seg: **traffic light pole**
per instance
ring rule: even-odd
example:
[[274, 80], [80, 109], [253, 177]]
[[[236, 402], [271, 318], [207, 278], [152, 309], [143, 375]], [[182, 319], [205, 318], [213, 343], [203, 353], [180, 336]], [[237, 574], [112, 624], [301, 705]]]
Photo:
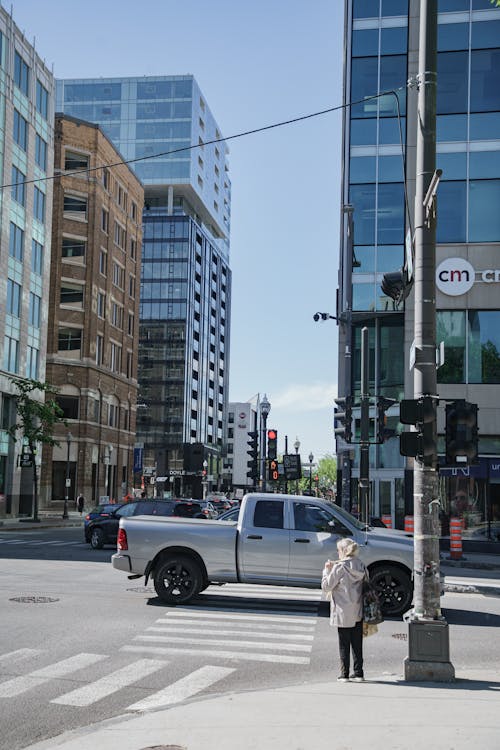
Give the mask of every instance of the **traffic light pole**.
[[[437, 60], [437, 0], [420, 0], [420, 17], [416, 169], [415, 220], [415, 335], [414, 398], [428, 397], [431, 402], [433, 424], [436, 424], [437, 385], [436, 364], [435, 244], [436, 238], [435, 204], [436, 118]], [[437, 446], [434, 440], [434, 448], [426, 455], [415, 458], [414, 471], [414, 607], [409, 618], [409, 655], [405, 661], [405, 679], [412, 681], [450, 681], [454, 679], [454, 669], [449, 659], [449, 638], [448, 625], [440, 613], [440, 579], [438, 495]]]
[[363, 327], [361, 331], [361, 408], [360, 431], [360, 464], [359, 487], [359, 508], [361, 520], [368, 524], [369, 521], [369, 491], [370, 487], [369, 472], [370, 423], [369, 412], [369, 360], [368, 337], [368, 327]]

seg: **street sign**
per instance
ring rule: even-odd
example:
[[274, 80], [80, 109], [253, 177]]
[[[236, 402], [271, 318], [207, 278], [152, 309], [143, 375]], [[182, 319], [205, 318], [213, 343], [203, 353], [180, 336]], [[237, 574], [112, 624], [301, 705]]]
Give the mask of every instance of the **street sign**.
[[299, 454], [283, 454], [283, 465], [285, 478], [288, 480], [297, 480], [302, 477], [301, 466], [301, 458]]
[[69, 478], [66, 478], [65, 482], [65, 486], [67, 487], [71, 487], [71, 478], [67, 477]]

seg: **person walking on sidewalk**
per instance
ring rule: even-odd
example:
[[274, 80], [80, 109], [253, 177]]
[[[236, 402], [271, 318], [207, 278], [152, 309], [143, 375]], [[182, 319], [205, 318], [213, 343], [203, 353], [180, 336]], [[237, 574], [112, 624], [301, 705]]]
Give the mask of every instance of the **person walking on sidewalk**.
[[339, 556], [339, 561], [326, 560], [322, 577], [322, 589], [331, 600], [330, 605], [330, 625], [338, 627], [338, 633], [340, 660], [341, 667], [338, 681], [343, 682], [349, 681], [350, 659], [350, 652], [352, 648], [354, 673], [350, 679], [360, 682], [364, 680], [363, 665], [363, 621], [362, 594], [363, 582], [368, 580], [368, 573], [364, 564], [357, 558], [358, 546], [354, 540], [349, 538], [342, 538], [336, 543]]
[[78, 497], [77, 498], [77, 510], [81, 516], [84, 508], [84, 497], [82, 493], [79, 493]]

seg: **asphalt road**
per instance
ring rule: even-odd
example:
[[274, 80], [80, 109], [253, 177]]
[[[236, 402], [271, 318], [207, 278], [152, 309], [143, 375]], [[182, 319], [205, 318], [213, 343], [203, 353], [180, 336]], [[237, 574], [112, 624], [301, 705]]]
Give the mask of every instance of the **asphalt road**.
[[[209, 587], [191, 606], [171, 609], [159, 602], [152, 586], [144, 587], [141, 579], [130, 582], [124, 574], [113, 570], [109, 562], [113, 548], [95, 551], [83, 542], [82, 528], [0, 532], [0, 609], [3, 618], [0, 645], [0, 750], [18, 750], [45, 738], [127, 712], [148, 710], [208, 693], [233, 692], [325, 680], [338, 674], [336, 632], [329, 627], [327, 603], [320, 601], [320, 592], [298, 589], [240, 586]], [[500, 669], [500, 598], [454, 593], [443, 597], [443, 609], [450, 626], [450, 651], [455, 669], [490, 668], [495, 659]], [[407, 626], [400, 620], [385, 621], [378, 634], [364, 641], [366, 677], [388, 674], [401, 675], [407, 650]]]

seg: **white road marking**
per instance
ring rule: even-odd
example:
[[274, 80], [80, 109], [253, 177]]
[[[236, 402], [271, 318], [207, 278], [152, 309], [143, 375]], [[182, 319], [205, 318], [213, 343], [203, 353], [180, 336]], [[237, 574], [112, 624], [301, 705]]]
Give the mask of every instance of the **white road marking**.
[[[280, 622], [279, 626], [275, 626], [282, 632], [285, 631], [301, 633], [313, 633], [316, 627], [316, 621], [307, 625], [296, 625], [284, 624]], [[251, 628], [252, 632], [256, 630], [267, 630], [270, 626], [267, 622], [268, 617], [265, 624], [250, 622], [248, 623], [236, 621], [232, 622], [227, 622], [228, 626], [236, 628], [244, 628], [245, 626]], [[196, 632], [200, 633], [200, 621], [196, 619], [192, 619], [188, 617], [181, 616], [175, 618], [175, 625], [197, 625]], [[214, 622], [207, 622], [205, 627], [212, 627], [215, 633], [220, 633], [218, 621]], [[156, 623], [168, 623], [169, 627], [166, 630], [170, 632], [174, 624], [171, 619], [159, 619]], [[208, 615], [207, 620], [212, 619]]]
[[209, 635], [198, 638], [187, 638], [171, 636], [149, 635], [139, 635], [133, 641], [140, 641], [166, 643], [182, 643], [188, 645], [223, 646], [247, 648], [256, 648], [266, 650], [301, 651], [310, 653], [312, 645], [294, 644], [283, 644], [279, 642], [279, 635], [277, 642], [270, 643], [266, 642], [220, 639], [214, 638]]
[[[262, 622], [265, 616], [265, 622], [308, 624], [317, 616], [314, 612], [308, 617], [296, 616], [298, 617], [287, 617], [284, 615], [268, 615], [261, 612], [256, 613], [252, 610], [251, 615], [244, 612], [223, 611], [219, 608], [203, 608], [203, 610], [195, 610], [191, 608], [182, 609], [176, 606], [175, 610], [167, 612], [168, 620], [158, 620], [158, 622], [169, 622], [173, 619], [180, 618], [187, 615], [191, 618], [202, 619], [222, 619], [225, 621], [241, 619], [250, 620], [257, 620]], [[291, 614], [287, 612], [286, 615]]]
[[[301, 640], [312, 641], [315, 635], [306, 635], [299, 633], [281, 633], [277, 628], [274, 632], [264, 631], [260, 631], [256, 634], [253, 628], [248, 630], [242, 629], [222, 629], [216, 628], [210, 632], [210, 636], [235, 635], [239, 636], [243, 635], [258, 635], [259, 638], [276, 638], [288, 640]], [[195, 628], [177, 627], [157, 627], [153, 626], [146, 629], [149, 631], [167, 634], [178, 633], [200, 635], [200, 627]]]
[[210, 666], [204, 666], [165, 688], [136, 703], [129, 706], [126, 710], [131, 711], [146, 711], [166, 706], [183, 701], [227, 676], [236, 670], [229, 668]]
[[140, 659], [97, 680], [63, 695], [51, 701], [52, 703], [82, 707], [90, 705], [149, 675], [165, 666], [168, 662], [164, 660]]
[[10, 660], [17, 660], [34, 656], [41, 653], [41, 651], [37, 649], [23, 648], [17, 650], [0, 655], [0, 662]]
[[73, 672], [93, 664], [108, 657], [107, 655], [86, 653], [81, 653], [77, 655], [32, 672], [24, 676], [17, 677], [0, 684], [0, 697], [12, 697], [21, 694], [50, 680], [66, 676]]
[[304, 657], [283, 655], [273, 654], [275, 655], [248, 652], [218, 651], [215, 654], [213, 649], [199, 649], [140, 646], [124, 646], [119, 650], [134, 653], [147, 653], [157, 655], [177, 655], [181, 654], [196, 655], [205, 655], [213, 658], [215, 657], [239, 661], [255, 661], [277, 663], [282, 663], [307, 665], [311, 662], [309, 657]]

